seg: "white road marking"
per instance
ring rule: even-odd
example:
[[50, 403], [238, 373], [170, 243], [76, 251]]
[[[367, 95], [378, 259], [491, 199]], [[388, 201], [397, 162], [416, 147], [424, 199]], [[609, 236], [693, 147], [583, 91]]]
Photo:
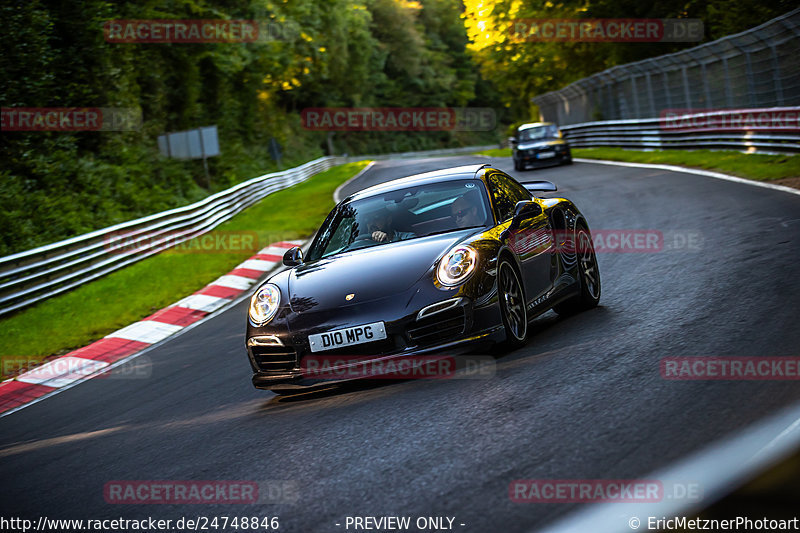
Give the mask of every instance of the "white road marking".
[[201, 294], [193, 294], [177, 302], [173, 307], [180, 307], [198, 310], [202, 311], [211, 312], [227, 304], [231, 300], [224, 298]]
[[247, 269], [260, 271], [264, 272], [273, 268], [277, 262], [260, 260], [258, 259], [249, 259], [242, 263], [237, 268]]
[[153, 344], [162, 340], [170, 336], [184, 327], [150, 320], [143, 320], [116, 331], [106, 336], [106, 338], [120, 338], [142, 342]]
[[242, 276], [232, 275], [224, 275], [219, 278], [210, 284], [210, 287], [214, 285], [237, 289], [242, 290], [246, 290], [252, 286], [256, 281], [256, 280]]
[[638, 163], [623, 162], [600, 160], [577, 158], [572, 159], [577, 162], [620, 166], [627, 167], [657, 169], [699, 175], [754, 186], [800, 195], [800, 189], [795, 189], [790, 187], [742, 178], [721, 173], [677, 166], [670, 165]]
[[18, 381], [58, 388], [83, 379], [108, 366], [108, 362], [100, 361], [72, 356], [64, 356], [56, 359], [29, 371], [17, 377]]

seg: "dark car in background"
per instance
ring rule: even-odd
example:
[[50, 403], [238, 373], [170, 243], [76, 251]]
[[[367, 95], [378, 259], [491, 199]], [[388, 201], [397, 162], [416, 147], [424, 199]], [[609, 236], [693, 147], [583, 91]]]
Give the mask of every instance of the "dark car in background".
[[521, 171], [531, 167], [535, 168], [540, 167], [572, 163], [571, 151], [569, 145], [556, 125], [549, 122], [526, 123], [518, 127], [513, 138], [508, 139], [511, 146], [515, 170]]
[[473, 165], [442, 170], [386, 182], [351, 195], [332, 210], [304, 255], [298, 246], [287, 251], [282, 262], [291, 268], [276, 274], [260, 286], [251, 299], [246, 336], [246, 345], [255, 387], [284, 394], [321, 383], [306, 370], [320, 356], [355, 357], [362, 361], [440, 353], [456, 354], [480, 343], [520, 346], [526, 341], [529, 320], [550, 309], [565, 315], [596, 306], [600, 296], [600, 280], [588, 223], [575, 205], [565, 198], [538, 198], [533, 192], [557, 190], [551, 182], [541, 181], [523, 185], [499, 169], [486, 165]]

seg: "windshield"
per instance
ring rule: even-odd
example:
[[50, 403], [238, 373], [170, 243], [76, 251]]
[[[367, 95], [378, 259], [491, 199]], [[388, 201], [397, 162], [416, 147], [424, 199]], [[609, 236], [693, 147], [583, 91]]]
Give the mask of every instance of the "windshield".
[[558, 128], [554, 125], [544, 125], [546, 126], [541, 126], [524, 129], [519, 131], [519, 141], [527, 141], [538, 140], [548, 138], [553, 138], [558, 137]]
[[477, 180], [455, 180], [395, 190], [376, 196], [341, 204], [328, 217], [308, 253], [308, 260], [320, 259], [351, 250], [413, 239], [460, 229], [485, 226], [491, 221], [486, 192], [482, 182]]

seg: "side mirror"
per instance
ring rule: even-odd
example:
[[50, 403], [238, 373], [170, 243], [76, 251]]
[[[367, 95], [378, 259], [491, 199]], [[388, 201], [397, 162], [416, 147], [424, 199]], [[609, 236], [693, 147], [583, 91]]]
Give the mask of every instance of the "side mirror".
[[302, 264], [303, 260], [303, 255], [302, 251], [300, 247], [295, 246], [287, 250], [284, 255], [282, 261], [284, 266], [293, 267]]
[[501, 240], [505, 240], [512, 232], [519, 228], [523, 221], [541, 215], [543, 211], [540, 205], [536, 202], [532, 200], [525, 200], [517, 202], [515, 206], [512, 220], [508, 228], [504, 230], [500, 237]]
[[513, 219], [511, 220], [513, 225], [515, 221], [517, 225], [525, 219], [536, 217], [544, 212], [541, 207], [536, 201], [529, 200], [518, 201], [515, 206]]
[[512, 147], [517, 145], [518, 143], [517, 139], [514, 137], [509, 137], [508, 140], [508, 145]]

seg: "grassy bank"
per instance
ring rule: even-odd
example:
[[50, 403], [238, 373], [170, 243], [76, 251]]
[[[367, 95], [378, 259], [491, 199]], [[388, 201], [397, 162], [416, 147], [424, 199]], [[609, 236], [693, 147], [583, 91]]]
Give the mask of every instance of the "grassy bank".
[[491, 157], [511, 157], [511, 148], [503, 148], [501, 149], [493, 149], [477, 152], [477, 154], [481, 155], [485, 155]]
[[720, 172], [760, 181], [769, 181], [800, 176], [800, 156], [786, 155], [747, 154], [734, 151], [711, 151], [707, 150], [689, 151], [658, 151], [648, 152], [615, 148], [592, 148], [588, 149], [573, 149], [574, 158], [601, 159], [654, 164], [669, 164]]
[[[789, 155], [746, 154], [733, 151], [711, 151], [707, 150], [689, 151], [676, 150], [662, 151], [641, 151], [616, 148], [576, 148], [572, 150], [573, 156], [579, 158], [609, 160], [655, 164], [667, 164], [720, 172], [754, 180], [765, 181], [781, 180], [800, 177], [800, 157]], [[484, 151], [479, 153], [492, 157], [511, 157], [510, 148]]]
[[[0, 356], [23, 357], [36, 360], [78, 348], [146, 316], [194, 292], [233, 268], [254, 253], [250, 248], [230, 253], [192, 253], [168, 251], [149, 258], [68, 293], [52, 298], [0, 321]], [[358, 162], [335, 167], [291, 188], [271, 194], [257, 204], [215, 229], [219, 232], [253, 232], [258, 235], [258, 249], [276, 241], [308, 237], [315, 231], [333, 206], [332, 194], [336, 187], [357, 173], [368, 162]], [[190, 242], [180, 247], [186, 250], [202, 248]]]

